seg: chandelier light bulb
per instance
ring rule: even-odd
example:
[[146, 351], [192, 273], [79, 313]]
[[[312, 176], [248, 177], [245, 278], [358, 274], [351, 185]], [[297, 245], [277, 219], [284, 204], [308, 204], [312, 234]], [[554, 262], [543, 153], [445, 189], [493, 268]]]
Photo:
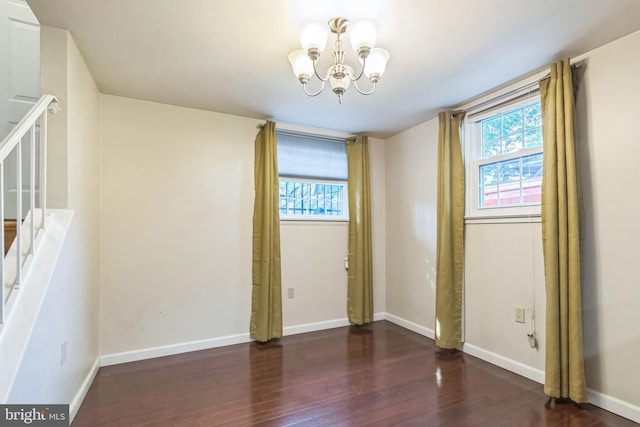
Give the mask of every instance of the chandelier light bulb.
[[377, 33], [375, 24], [371, 21], [367, 20], [362, 20], [351, 23], [348, 31], [351, 44], [354, 51], [357, 52], [364, 47], [371, 49], [374, 48], [377, 40]]
[[378, 80], [382, 76], [386, 69], [386, 65], [390, 57], [389, 53], [385, 49], [379, 48], [375, 48], [371, 50], [371, 51], [368, 57], [367, 57], [364, 69], [364, 73], [366, 77], [371, 79], [371, 75], [377, 75]]
[[308, 56], [306, 50], [297, 50], [290, 53], [288, 57], [292, 67], [294, 75], [300, 79], [302, 75], [303, 76], [310, 77], [314, 74], [313, 64], [311, 60]]
[[325, 49], [330, 31], [326, 24], [322, 24], [317, 22], [310, 22], [304, 26], [300, 37], [302, 49], [306, 51], [310, 49], [317, 49], [320, 53]]

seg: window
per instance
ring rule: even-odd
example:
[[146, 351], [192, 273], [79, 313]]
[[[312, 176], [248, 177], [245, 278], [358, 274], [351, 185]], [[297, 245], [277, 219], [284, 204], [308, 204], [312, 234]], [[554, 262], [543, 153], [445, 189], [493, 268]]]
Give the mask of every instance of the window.
[[525, 215], [540, 214], [543, 151], [541, 106], [538, 96], [514, 102], [490, 111], [470, 116], [467, 122], [466, 134], [467, 156], [467, 174], [468, 216], [475, 217]]
[[344, 139], [277, 130], [277, 139], [279, 179], [279, 200], [280, 218], [284, 220], [348, 220], [347, 185], [347, 166], [345, 141]]
[[330, 183], [310, 182], [285, 178], [280, 178], [280, 213], [281, 217], [311, 217], [308, 219], [314, 219], [328, 217], [339, 219], [345, 219], [346, 207], [346, 185], [343, 183]]

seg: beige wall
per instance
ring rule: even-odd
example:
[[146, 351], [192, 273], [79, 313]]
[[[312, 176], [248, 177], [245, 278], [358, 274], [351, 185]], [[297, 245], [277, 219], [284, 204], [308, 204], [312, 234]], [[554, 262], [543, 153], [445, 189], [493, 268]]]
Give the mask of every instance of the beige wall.
[[640, 104], [637, 99], [640, 92], [640, 31], [592, 52], [588, 55], [584, 79], [578, 94], [579, 137], [581, 142], [579, 153], [585, 211], [583, 258], [583, 301], [586, 368], [589, 387], [640, 407], [640, 394], [637, 386], [640, 382], [640, 369], [635, 369], [640, 351], [640, 288], [636, 269], [639, 251], [637, 242], [640, 237], [640, 227], [637, 216], [640, 206], [634, 186], [640, 179], [640, 170], [636, 161], [640, 156], [640, 140], [635, 124], [640, 116]]
[[[240, 117], [111, 96], [102, 95], [102, 128], [101, 341], [101, 354], [111, 354], [248, 333], [251, 296], [251, 262], [254, 141], [259, 121]], [[283, 318], [285, 327], [344, 319], [346, 315], [346, 277], [342, 262], [346, 252], [347, 230], [344, 224], [297, 224], [282, 225]], [[384, 311], [384, 175], [373, 177], [373, 209], [380, 215], [374, 215], [376, 275], [375, 310]], [[371, 141], [371, 169], [384, 171], [384, 141]], [[287, 299], [286, 287], [296, 287], [296, 298]]]
[[437, 180], [437, 139], [438, 121], [434, 119], [387, 139], [386, 150], [386, 241], [387, 249], [386, 284], [386, 307], [388, 313], [433, 331], [435, 316], [436, 216]]
[[101, 354], [108, 354], [242, 333], [248, 330], [251, 294], [251, 237], [253, 194], [253, 146], [258, 120], [106, 95], [102, 95], [102, 124], [101, 335]]
[[[56, 201], [74, 212], [74, 217], [26, 350], [9, 398], [11, 402], [50, 403], [72, 401], [98, 358], [99, 263], [99, 183], [100, 113], [99, 92], [71, 36], [65, 31], [44, 27], [41, 34], [43, 50], [43, 90], [59, 97], [64, 114], [49, 118], [49, 123], [59, 131], [50, 135], [52, 151], [48, 169], [66, 176], [67, 169], [70, 180], [49, 181], [49, 188], [52, 194], [65, 195]], [[61, 342], [66, 342], [66, 362], [61, 365]], [[50, 77], [49, 69], [58, 75]], [[60, 140], [61, 135], [69, 136]]]
[[[347, 273], [344, 267], [344, 259], [347, 253], [348, 237], [348, 222], [338, 222], [310, 223], [299, 221], [283, 221], [281, 228], [282, 272], [284, 326], [288, 327], [316, 322], [322, 322], [345, 319], [347, 307]], [[384, 227], [385, 203], [384, 166], [385, 146], [383, 140], [369, 138], [371, 181], [373, 252], [374, 276], [374, 312], [382, 314], [385, 310], [385, 260]], [[287, 287], [294, 287], [296, 296], [293, 300], [286, 297]]]
[[[535, 334], [540, 338], [544, 337], [545, 312], [544, 279], [541, 240], [541, 224], [537, 222], [527, 223], [528, 219], [524, 218], [521, 223], [484, 224], [466, 224], [465, 232], [465, 347], [474, 346], [526, 365], [539, 371], [544, 369], [544, 339], [538, 339], [536, 349], [530, 346], [527, 335], [530, 327], [531, 313], [535, 314]], [[515, 322], [515, 306], [527, 309], [525, 316], [526, 324]], [[542, 376], [537, 372], [534, 378], [542, 381]]]
[[100, 281], [99, 272], [100, 205], [100, 174], [95, 172], [100, 171], [100, 93], [71, 35], [68, 38], [68, 100], [68, 193], [67, 208], [74, 210], [74, 221], [68, 238], [72, 249], [69, 260], [71, 267], [70, 276], [65, 279], [67, 286], [77, 288], [77, 301], [67, 301], [73, 307], [70, 311], [75, 311], [83, 316], [83, 322], [74, 322], [73, 330], [69, 332], [67, 351], [73, 350], [72, 344], [81, 348], [80, 342], [87, 347], [83, 362], [87, 366], [95, 361], [99, 348], [99, 317]]
[[369, 137], [370, 184], [371, 190], [372, 241], [373, 261], [374, 310], [375, 313], [382, 313], [386, 312], [386, 207], [387, 202], [386, 183], [386, 144], [384, 140]]
[[[287, 326], [344, 318], [346, 311], [347, 278], [343, 260], [346, 255], [348, 232], [346, 222], [331, 222], [311, 224], [299, 221], [286, 221], [281, 224], [281, 242], [283, 305], [283, 324]], [[289, 299], [286, 295], [288, 287], [295, 287], [295, 299]]]
[[[640, 179], [640, 170], [635, 163], [640, 154], [640, 140], [633, 125], [640, 114], [637, 98], [640, 91], [640, 31], [586, 54], [585, 76], [578, 96], [579, 156], [585, 207], [583, 259], [583, 318], [587, 378], [592, 400], [626, 416], [640, 418], [639, 370], [633, 368], [640, 351], [640, 310], [640, 291], [635, 264], [638, 252], [636, 243], [640, 230], [636, 216], [640, 203], [634, 196], [633, 184]], [[544, 284], [539, 223], [501, 224], [476, 224], [465, 226], [465, 305], [466, 349], [535, 378], [542, 379], [540, 370], [544, 368]], [[433, 329], [433, 273], [424, 262], [425, 258], [434, 267], [437, 147], [437, 120], [433, 119], [387, 140], [387, 312], [428, 329]], [[535, 307], [538, 350], [530, 348], [526, 335], [528, 325], [514, 323], [514, 306]]]
[[[42, 25], [41, 30], [41, 94], [54, 94], [62, 106], [68, 106], [68, 54], [67, 39], [69, 35], [68, 31]], [[54, 208], [66, 208], [68, 195], [68, 152], [67, 141], [69, 112], [67, 108], [62, 108], [55, 118], [48, 123], [48, 161], [50, 165], [47, 170], [47, 206]]]

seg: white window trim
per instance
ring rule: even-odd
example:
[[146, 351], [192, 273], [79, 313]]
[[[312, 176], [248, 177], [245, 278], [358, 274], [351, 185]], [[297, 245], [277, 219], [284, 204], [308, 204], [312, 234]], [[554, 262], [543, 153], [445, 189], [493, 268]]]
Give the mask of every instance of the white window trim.
[[[484, 112], [472, 114], [470, 118], [465, 119], [463, 130], [464, 151], [465, 159], [465, 221], [489, 219], [493, 222], [514, 222], [515, 219], [540, 217], [540, 204], [520, 206], [479, 207], [478, 199], [479, 179], [479, 170], [480, 166], [498, 161], [504, 161], [529, 155], [543, 153], [543, 147], [524, 149], [515, 153], [504, 154], [487, 159], [481, 159], [481, 128], [476, 124], [484, 119], [495, 115], [504, 108], [487, 107]], [[515, 109], [519, 107], [530, 103], [539, 98], [539, 93], [529, 97], [510, 103], [508, 99], [500, 101], [500, 105], [507, 103], [504, 107], [505, 110]], [[515, 99], [523, 95], [516, 92], [511, 99]]]

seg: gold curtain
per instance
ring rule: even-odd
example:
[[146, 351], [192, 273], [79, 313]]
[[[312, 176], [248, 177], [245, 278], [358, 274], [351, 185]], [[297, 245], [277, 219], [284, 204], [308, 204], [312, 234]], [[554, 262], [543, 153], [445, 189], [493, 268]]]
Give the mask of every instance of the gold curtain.
[[584, 369], [581, 308], [580, 244], [580, 212], [578, 179], [576, 171], [576, 155], [574, 137], [574, 99], [571, 67], [568, 59], [551, 65], [551, 76], [540, 82], [541, 103], [542, 107], [544, 151], [541, 212], [546, 294], [546, 338], [545, 383], [544, 390], [547, 395], [558, 398], [568, 398], [579, 403], [588, 402]]
[[349, 220], [348, 257], [348, 299], [347, 304], [349, 323], [357, 325], [373, 322], [373, 289], [372, 266], [372, 250], [370, 198], [368, 136], [358, 136], [347, 141]]
[[255, 142], [255, 164], [254, 168], [255, 190], [255, 198], [253, 218], [252, 298], [252, 308], [250, 326], [250, 337], [258, 341], [265, 342], [282, 336], [281, 266], [280, 245], [280, 229], [278, 204], [279, 194], [279, 185], [275, 123], [268, 120], [263, 128], [258, 132]]
[[435, 342], [440, 348], [451, 349], [459, 347], [462, 342], [462, 286], [463, 264], [464, 202], [464, 171], [460, 138], [460, 128], [463, 114], [449, 111], [439, 113], [438, 166], [437, 221], [436, 298], [436, 327]]

